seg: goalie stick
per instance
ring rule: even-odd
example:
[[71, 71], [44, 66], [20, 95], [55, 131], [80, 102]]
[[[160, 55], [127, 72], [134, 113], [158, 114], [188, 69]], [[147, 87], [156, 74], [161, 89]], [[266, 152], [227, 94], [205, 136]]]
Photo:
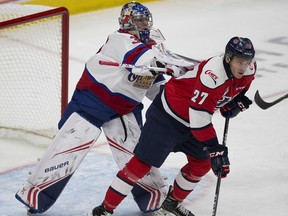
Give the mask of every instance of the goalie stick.
[[102, 65], [106, 65], [119, 67], [128, 68], [135, 68], [151, 70], [159, 72], [167, 73], [171, 73], [173, 72], [172, 69], [168, 68], [151, 67], [145, 65], [141, 65], [125, 64], [121, 64], [117, 62], [108, 61], [100, 60], [99, 59], [99, 64]]
[[281, 97], [271, 102], [267, 102], [262, 99], [260, 95], [258, 90], [257, 90], [254, 97], [255, 102], [261, 109], [265, 109], [264, 110], [269, 108], [280, 102], [285, 99], [288, 98], [288, 93]]
[[[166, 74], [171, 75], [173, 72], [173, 70], [169, 68], [151, 67], [152, 66], [141, 65], [127, 64], [123, 64], [116, 62], [111, 61], [99, 60], [99, 64], [102, 65], [113, 66], [117, 67], [130, 68], [137, 68], [142, 69], [151, 70], [159, 72], [162, 72]], [[190, 58], [179, 54], [174, 54], [179, 58], [183, 59], [186, 61], [190, 62], [194, 64], [197, 64], [201, 62], [201, 61]]]
[[174, 54], [177, 56], [189, 62], [192, 62], [197, 64], [201, 62], [202, 61], [198, 60], [185, 56], [178, 54]]

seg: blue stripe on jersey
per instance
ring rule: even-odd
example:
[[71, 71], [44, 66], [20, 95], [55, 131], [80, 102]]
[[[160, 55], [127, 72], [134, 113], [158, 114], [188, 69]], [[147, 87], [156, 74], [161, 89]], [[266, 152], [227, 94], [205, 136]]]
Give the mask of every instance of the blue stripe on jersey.
[[[124, 57], [122, 63], [123, 65], [123, 63], [130, 64], [135, 64], [142, 55], [149, 50], [150, 50], [145, 44], [141, 44], [139, 45], [133, 49], [127, 52]], [[132, 70], [132, 68], [127, 69], [131, 72]]]

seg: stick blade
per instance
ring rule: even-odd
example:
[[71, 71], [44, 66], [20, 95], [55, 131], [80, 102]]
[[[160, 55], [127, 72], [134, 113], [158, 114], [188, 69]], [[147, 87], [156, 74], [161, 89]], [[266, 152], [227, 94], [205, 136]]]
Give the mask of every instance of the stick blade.
[[264, 110], [269, 108], [270, 107], [271, 107], [285, 99], [288, 98], [288, 94], [286, 94], [279, 98], [274, 101], [270, 102], [265, 102], [261, 97], [258, 90], [257, 90], [254, 97], [255, 102], [260, 108], [264, 109]]
[[258, 90], [257, 90], [254, 96], [255, 103], [262, 109], [264, 109], [264, 110], [269, 108], [270, 106], [270, 104], [264, 101], [261, 97]]

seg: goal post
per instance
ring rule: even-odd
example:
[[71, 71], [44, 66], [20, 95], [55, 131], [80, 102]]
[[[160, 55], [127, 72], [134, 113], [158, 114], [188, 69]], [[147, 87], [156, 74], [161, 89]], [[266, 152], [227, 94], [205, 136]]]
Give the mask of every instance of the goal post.
[[24, 134], [41, 136], [50, 139], [56, 134], [58, 122], [67, 104], [68, 98], [68, 76], [69, 42], [69, 12], [65, 7], [53, 8], [45, 6], [35, 5], [4, 4], [0, 6], [0, 104], [0, 136], [5, 137], [21, 132], [21, 138]]

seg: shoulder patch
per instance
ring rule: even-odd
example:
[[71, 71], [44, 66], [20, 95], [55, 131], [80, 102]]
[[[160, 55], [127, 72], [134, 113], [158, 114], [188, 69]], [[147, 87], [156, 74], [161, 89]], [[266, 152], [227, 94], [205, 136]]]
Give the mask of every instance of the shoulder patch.
[[222, 61], [222, 57], [220, 56], [210, 58], [204, 66], [201, 73], [200, 78], [201, 83], [208, 88], [213, 89], [218, 87], [224, 83], [227, 78], [224, 67]]
[[203, 70], [203, 71], [200, 76], [200, 79], [203, 85], [209, 88], [213, 89], [217, 87], [218, 85], [219, 87], [219, 83], [221, 83], [220, 79], [216, 73], [215, 73], [211, 70]]
[[207, 70], [204, 72], [207, 76], [208, 75], [214, 82], [216, 86], [216, 83], [219, 78], [212, 70]]

